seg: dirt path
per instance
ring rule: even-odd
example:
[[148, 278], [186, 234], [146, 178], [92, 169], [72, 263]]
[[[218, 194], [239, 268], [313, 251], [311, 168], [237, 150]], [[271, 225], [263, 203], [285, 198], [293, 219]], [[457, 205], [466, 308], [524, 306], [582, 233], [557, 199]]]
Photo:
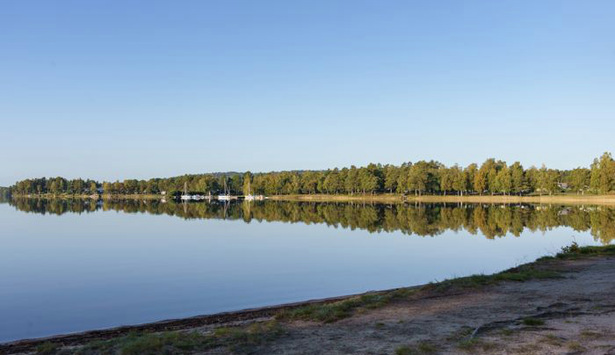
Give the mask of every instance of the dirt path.
[[[390, 302], [374, 309], [360, 309], [350, 317], [331, 323], [295, 320], [280, 320], [279, 325], [283, 331], [270, 339], [239, 348], [216, 347], [192, 351], [192, 353], [224, 354], [234, 352], [261, 354], [454, 354], [462, 353], [479, 354], [615, 354], [615, 258], [602, 256], [577, 260], [556, 260], [548, 267], [562, 272], [563, 278], [534, 280], [523, 282], [506, 281], [491, 286], [450, 288], [445, 291], [423, 292]], [[187, 329], [210, 335], [216, 326], [201, 325]], [[261, 313], [257, 323], [273, 319]], [[59, 353], [70, 353], [79, 348], [72, 346]]]

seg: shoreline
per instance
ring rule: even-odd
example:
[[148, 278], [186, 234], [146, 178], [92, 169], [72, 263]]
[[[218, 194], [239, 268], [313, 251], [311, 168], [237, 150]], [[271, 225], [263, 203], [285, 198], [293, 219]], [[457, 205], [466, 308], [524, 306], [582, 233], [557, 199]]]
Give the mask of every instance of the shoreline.
[[500, 204], [521, 203], [536, 204], [589, 205], [615, 205], [615, 195], [555, 195], [531, 196], [471, 195], [462, 196], [454, 195], [445, 196], [441, 195], [405, 196], [384, 194], [386, 195], [357, 195], [353, 196], [345, 195], [286, 195], [268, 196], [267, 198], [271, 200], [282, 201], [326, 202], [359, 202], [382, 203], [475, 203]]
[[[302, 194], [298, 195], [279, 195], [267, 196], [266, 200], [278, 201], [317, 202], [344, 202], [397, 204], [408, 203], [474, 203], [497, 204], [516, 204], [520, 203], [533, 204], [587, 205], [600, 205], [615, 206], [615, 195], [544, 195], [540, 196], [490, 195], [438, 195], [406, 196], [395, 194], [357, 195], [333, 195], [321, 194], [307, 195]], [[53, 195], [45, 194], [43, 195], [13, 195], [13, 198], [42, 199], [59, 199], [63, 200], [78, 199], [105, 200], [159, 200], [164, 199], [165, 195], [137, 195], [133, 194], [123, 195]]]
[[[466, 298], [482, 297], [484, 293], [502, 288], [506, 290], [503, 294], [515, 294], [523, 300], [538, 288], [552, 287], [558, 283], [574, 283], [580, 272], [586, 272], [585, 279], [600, 276], [610, 281], [615, 271], [615, 246], [591, 247], [578, 248], [574, 245], [556, 256], [548, 256], [493, 275], [476, 275], [452, 279], [430, 284], [321, 299], [313, 300], [177, 319], [166, 320], [149, 323], [39, 338], [0, 343], [0, 353], [14, 354], [25, 353], [47, 346], [72, 349], [103, 341], [111, 344], [120, 343], [131, 336], [146, 337], [195, 332], [204, 337], [215, 337], [215, 349], [235, 346], [234, 342], [240, 342], [237, 337], [225, 338], [217, 333], [227, 334], [228, 330], [251, 332], [254, 327], [274, 325], [292, 331], [308, 326], [318, 329], [330, 328], [337, 331], [337, 325], [355, 322], [367, 326], [362, 318], [369, 317], [370, 326], [386, 323], [391, 311], [386, 309], [402, 305], [405, 309], [421, 309], [420, 304], [434, 302], [441, 307], [449, 302], [457, 303]], [[256, 347], [276, 341], [277, 336], [261, 343], [239, 345]], [[599, 271], [586, 270], [595, 264], [602, 267]], [[559, 288], [567, 292], [570, 286], [564, 285]], [[587, 291], [581, 285], [577, 290], [582, 293]], [[447, 322], [437, 317], [436, 324]], [[257, 333], [267, 338], [267, 333]], [[611, 274], [602, 275], [606, 270]], [[612, 329], [615, 333], [615, 321]], [[488, 313], [487, 318], [494, 318]], [[473, 334], [479, 332], [477, 327]], [[573, 308], [579, 305], [571, 304]], [[567, 276], [575, 273], [574, 277]]]
[[[85, 341], [106, 339], [124, 335], [134, 332], [154, 332], [177, 331], [199, 327], [251, 321], [273, 316], [281, 312], [312, 305], [324, 305], [367, 295], [385, 293], [400, 289], [402, 288], [377, 291], [373, 291], [355, 294], [323, 298], [280, 304], [229, 311], [210, 314], [198, 315], [190, 317], [169, 319], [132, 325], [125, 325], [108, 328], [98, 329], [34, 338], [28, 338], [4, 342], [0, 342], [0, 351], [25, 351], [47, 342], [58, 342], [66, 345], [83, 343]], [[409, 288], [419, 288], [425, 285], [417, 285]]]

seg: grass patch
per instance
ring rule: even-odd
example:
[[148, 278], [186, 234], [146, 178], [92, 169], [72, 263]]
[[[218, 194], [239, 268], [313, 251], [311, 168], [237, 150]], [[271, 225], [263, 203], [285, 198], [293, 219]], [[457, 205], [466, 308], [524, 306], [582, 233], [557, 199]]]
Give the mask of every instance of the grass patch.
[[542, 341], [547, 344], [555, 346], [559, 346], [562, 344], [563, 340], [563, 339], [553, 334], [548, 334], [543, 337]]
[[587, 330], [583, 330], [580, 334], [582, 338], [587, 339], [594, 339], [592, 340], [600, 339], [606, 336], [604, 333], [595, 331]]
[[36, 354], [54, 354], [60, 347], [58, 344], [50, 342], [46, 342], [41, 344], [36, 347]]
[[424, 341], [419, 343], [415, 346], [410, 346], [406, 345], [398, 347], [395, 351], [395, 355], [415, 355], [428, 354], [432, 354], [436, 353], [438, 349], [433, 343]]
[[582, 346], [579, 342], [573, 341], [571, 341], [566, 344], [566, 345], [569, 350], [575, 352], [582, 352], [586, 351], [586, 348]]
[[545, 321], [540, 319], [532, 318], [526, 318], [522, 320], [522, 324], [526, 325], [527, 326], [541, 326], [545, 324]]
[[284, 333], [278, 322], [273, 322], [255, 323], [247, 327], [227, 328], [218, 328], [211, 334], [203, 334], [195, 332], [132, 333], [126, 336], [104, 341], [98, 341], [87, 344], [75, 353], [79, 354], [109, 354], [138, 355], [171, 354], [203, 351], [214, 348], [225, 347], [233, 351], [237, 351], [244, 348], [257, 346], [274, 339]]
[[438, 350], [436, 346], [432, 343], [428, 342], [420, 342], [417, 346], [417, 350], [422, 354], [430, 354], [434, 353]]
[[498, 346], [494, 343], [488, 342], [477, 338], [462, 341], [457, 344], [457, 348], [463, 351], [472, 353], [479, 349], [485, 351], [492, 351]]
[[314, 321], [328, 323], [334, 322], [351, 316], [356, 312], [361, 310], [381, 308], [396, 299], [400, 299], [408, 296], [413, 292], [409, 289], [399, 289], [392, 291], [379, 293], [367, 294], [335, 302], [320, 304], [313, 304], [283, 311], [277, 314], [276, 318], [282, 320], [299, 320]]
[[500, 332], [501, 335], [504, 336], [508, 337], [513, 335], [514, 333], [514, 331], [513, 330], [508, 328], [503, 328], [505, 329], [501, 329]]
[[538, 267], [534, 264], [527, 264], [492, 275], [474, 275], [448, 280], [438, 283], [433, 283], [425, 286], [425, 289], [433, 291], [445, 291], [452, 288], [475, 288], [497, 284], [504, 281], [523, 282], [535, 279], [549, 279], [560, 278], [563, 276], [559, 272]]
[[414, 349], [411, 347], [406, 345], [398, 347], [395, 351], [395, 354], [398, 355], [413, 355], [414, 353]]
[[473, 328], [468, 326], [464, 326], [462, 327], [451, 334], [445, 339], [448, 341], [459, 341], [468, 337], [473, 333]]
[[484, 286], [494, 285], [504, 281], [523, 282], [535, 279], [553, 279], [563, 277], [561, 273], [557, 271], [549, 269], [542, 265], [545, 261], [560, 259], [573, 259], [590, 256], [615, 256], [615, 245], [597, 246], [590, 246], [580, 247], [575, 241], [569, 246], [563, 247], [561, 251], [554, 256], [548, 256], [540, 258], [536, 262], [523, 265], [492, 275], [475, 275], [447, 280], [437, 283], [432, 283], [424, 287], [424, 289], [434, 291], [445, 291], [451, 288], [476, 288]]
[[569, 246], [563, 247], [560, 253], [558, 253], [554, 258], [563, 259], [575, 259], [588, 256], [615, 256], [615, 245], [597, 246], [588, 246], [580, 247], [575, 241]]

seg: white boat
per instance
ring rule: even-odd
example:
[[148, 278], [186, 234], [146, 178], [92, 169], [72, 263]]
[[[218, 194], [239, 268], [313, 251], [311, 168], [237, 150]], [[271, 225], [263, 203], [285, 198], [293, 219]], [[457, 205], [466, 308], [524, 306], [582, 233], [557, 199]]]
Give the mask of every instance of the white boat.
[[192, 200], [192, 195], [189, 195], [188, 193], [187, 182], [185, 182], [184, 185], [184, 192], [180, 197], [181, 200], [183, 201]]
[[226, 195], [220, 195], [218, 196], [218, 200], [222, 200], [227, 201], [231, 200], [231, 197], [232, 196], [224, 194]]

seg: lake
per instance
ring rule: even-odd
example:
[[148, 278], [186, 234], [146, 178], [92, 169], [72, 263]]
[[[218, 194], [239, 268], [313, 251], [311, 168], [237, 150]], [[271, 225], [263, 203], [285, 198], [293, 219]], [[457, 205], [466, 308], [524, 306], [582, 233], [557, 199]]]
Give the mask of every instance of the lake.
[[229, 203], [207, 202], [180, 204], [155, 201], [111, 201], [22, 199], [0, 204], [0, 342], [162, 320], [414, 285], [478, 273], [494, 273], [557, 251], [574, 241], [582, 245], [609, 244], [615, 236], [615, 208], [583, 206], [442, 204], [402, 205], [258, 201]]

